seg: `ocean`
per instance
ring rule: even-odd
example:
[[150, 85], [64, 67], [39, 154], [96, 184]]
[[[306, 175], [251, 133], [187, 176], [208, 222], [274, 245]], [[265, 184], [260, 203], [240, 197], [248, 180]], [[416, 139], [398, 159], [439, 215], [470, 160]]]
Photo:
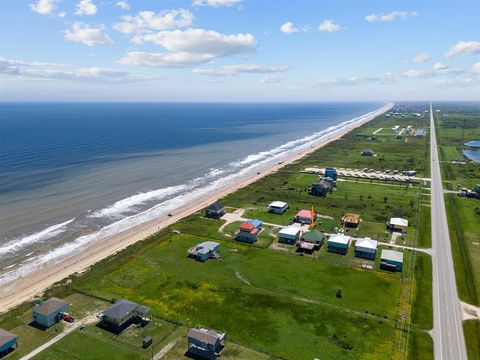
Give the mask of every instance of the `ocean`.
[[0, 285], [38, 268], [47, 261], [57, 261], [96, 241], [151, 219], [163, 216], [228, 182], [281, 160], [287, 155], [302, 149], [334, 130], [347, 125], [352, 120], [382, 107], [386, 103], [265, 103], [261, 104], [191, 103], [0, 103]]

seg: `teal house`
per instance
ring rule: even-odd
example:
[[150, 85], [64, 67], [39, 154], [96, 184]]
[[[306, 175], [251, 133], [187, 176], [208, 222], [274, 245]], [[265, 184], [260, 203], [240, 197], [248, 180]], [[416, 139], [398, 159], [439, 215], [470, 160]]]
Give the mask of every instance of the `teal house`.
[[403, 267], [403, 253], [398, 251], [383, 249], [381, 255], [381, 259], [380, 268], [384, 270], [392, 271], [393, 272], [397, 272], [395, 271], [401, 272]]
[[17, 343], [17, 336], [5, 330], [1, 329], [0, 330], [0, 358], [7, 354], [11, 351], [13, 350]]
[[63, 318], [63, 313], [68, 311], [69, 307], [69, 303], [61, 299], [53, 297], [39, 305], [34, 308], [32, 312], [33, 322], [38, 325], [42, 327], [47, 328], [53, 325], [59, 321]]

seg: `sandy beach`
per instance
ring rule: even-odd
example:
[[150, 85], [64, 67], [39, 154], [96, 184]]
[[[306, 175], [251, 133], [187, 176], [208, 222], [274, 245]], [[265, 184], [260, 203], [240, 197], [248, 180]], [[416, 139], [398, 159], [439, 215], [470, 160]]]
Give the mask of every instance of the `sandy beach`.
[[35, 271], [4, 285], [0, 290], [0, 314], [38, 295], [47, 288], [53, 284], [75, 273], [84, 271], [94, 264], [111, 255], [149, 236], [191, 214], [198, 211], [226, 195], [250, 184], [271, 173], [340, 138], [353, 129], [358, 127], [391, 109], [395, 105], [391, 103], [345, 128], [334, 131], [313, 145], [292, 155], [280, 163], [274, 164], [258, 173], [253, 173], [238, 179], [235, 183], [226, 185], [214, 193], [207, 194], [199, 200], [178, 209], [170, 216], [155, 219], [132, 228], [94, 243], [74, 255], [53, 264], [47, 263]]

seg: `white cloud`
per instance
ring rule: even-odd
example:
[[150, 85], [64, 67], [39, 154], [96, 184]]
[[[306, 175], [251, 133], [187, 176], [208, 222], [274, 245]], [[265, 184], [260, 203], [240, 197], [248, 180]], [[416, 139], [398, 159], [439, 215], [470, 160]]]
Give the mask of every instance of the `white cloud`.
[[63, 18], [66, 16], [66, 12], [61, 12], [57, 14], [58, 17]]
[[460, 74], [464, 72], [464, 69], [458, 68], [451, 68], [447, 65], [444, 64], [440, 62], [438, 62], [433, 65], [432, 69], [434, 73], [439, 75], [454, 74]]
[[284, 65], [278, 66], [269, 66], [253, 64], [236, 64], [234, 65], [227, 65], [223, 66], [219, 69], [193, 69], [192, 72], [197, 75], [210, 76], [214, 77], [235, 75], [239, 73], [275, 73], [289, 71], [289, 67]]
[[204, 6], [217, 7], [232, 6], [241, 3], [242, 0], [193, 0], [192, 6]]
[[72, 30], [67, 30], [63, 33], [66, 40], [82, 43], [89, 46], [100, 45], [109, 45], [113, 43], [110, 37], [105, 32], [103, 26], [97, 27], [90, 27], [79, 22], [72, 25]]
[[403, 73], [403, 76], [407, 78], [416, 78], [423, 77], [427, 74], [426, 73], [420, 70], [412, 69], [410, 70], [408, 70]]
[[472, 72], [476, 74], [480, 74], [480, 62], [475, 64], [474, 64], [471, 69]]
[[168, 10], [157, 13], [150, 11], [141, 11], [135, 16], [120, 16], [123, 21], [114, 25], [114, 29], [125, 34], [146, 33], [154, 31], [169, 30], [188, 26], [192, 24], [193, 20], [193, 15], [190, 11], [183, 9], [176, 10]]
[[151, 42], [164, 48], [171, 53], [152, 53], [133, 51], [128, 53], [118, 61], [123, 64], [149, 66], [158, 67], [183, 67], [205, 63], [217, 58], [253, 51], [256, 46], [256, 41], [253, 35], [249, 34], [238, 34], [226, 35], [213, 31], [209, 31], [202, 29], [189, 29], [185, 30], [163, 31], [157, 33], [138, 36], [143, 41]]
[[447, 53], [444, 55], [447, 57], [451, 57], [462, 54], [479, 54], [480, 52], [480, 42], [474, 41], [460, 41], [455, 44], [455, 45], [451, 47]]
[[335, 24], [333, 20], [325, 20], [319, 25], [318, 29], [319, 31], [330, 32], [335, 32], [340, 30], [341, 28], [341, 26], [337, 24]]
[[366, 16], [365, 19], [369, 22], [391, 22], [395, 20], [397, 18], [404, 20], [418, 15], [418, 11], [405, 12], [407, 11], [393, 11], [393, 12], [386, 14], [371, 14]]
[[97, 9], [96, 5], [92, 3], [92, 0], [80, 0], [80, 2], [76, 5], [76, 9], [75, 14], [78, 15], [94, 15], [97, 13]]
[[448, 66], [440, 62], [438, 62], [433, 65], [433, 70], [436, 71], [440, 71], [445, 70], [449, 67]]
[[31, 10], [40, 14], [45, 15], [50, 14], [55, 10], [57, 2], [59, 1], [55, 0], [37, 0], [37, 2], [32, 4], [29, 4]]
[[292, 22], [288, 22], [281, 25], [280, 30], [282, 32], [286, 34], [290, 34], [295, 33], [300, 31], [300, 29], [294, 27]]
[[286, 79], [285, 77], [273, 76], [265, 76], [260, 79], [260, 82], [265, 83], [277, 83], [282, 81]]
[[160, 79], [163, 77], [143, 74], [137, 74], [111, 69], [95, 67], [82, 68], [74, 67], [69, 65], [61, 64], [37, 62], [28, 62], [20, 60], [15, 60], [0, 58], [0, 74], [14, 76], [25, 79], [58, 80], [92, 81], [99, 82], [117, 82], [144, 81], [149, 80]]
[[410, 62], [415, 63], [423, 63], [427, 62], [431, 60], [431, 57], [427, 54], [419, 54], [415, 56], [411, 60]]
[[128, 10], [130, 9], [130, 5], [129, 5], [127, 0], [121, 0], [116, 3], [116, 6], [123, 10]]

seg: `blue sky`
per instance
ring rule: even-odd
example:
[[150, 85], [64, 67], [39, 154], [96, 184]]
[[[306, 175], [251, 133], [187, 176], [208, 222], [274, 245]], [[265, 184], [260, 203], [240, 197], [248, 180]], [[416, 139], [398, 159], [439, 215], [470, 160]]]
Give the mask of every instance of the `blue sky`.
[[421, 1], [337, 0], [187, 0], [0, 0], [0, 101], [295, 101], [368, 100], [480, 100], [480, 0], [425, 0]]

